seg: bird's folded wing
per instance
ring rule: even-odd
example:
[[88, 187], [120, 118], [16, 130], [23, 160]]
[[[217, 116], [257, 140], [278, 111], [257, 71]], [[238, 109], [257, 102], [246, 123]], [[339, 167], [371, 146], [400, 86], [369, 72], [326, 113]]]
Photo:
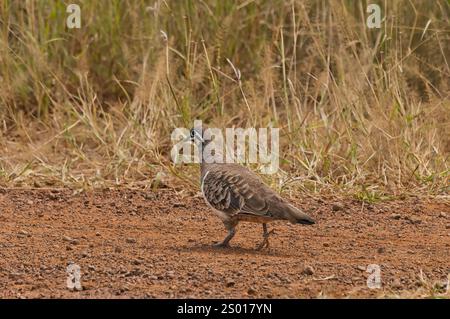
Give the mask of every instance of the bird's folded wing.
[[204, 182], [203, 188], [205, 196], [208, 201], [214, 208], [227, 213], [231, 216], [235, 216], [243, 214], [254, 215], [258, 217], [271, 217], [268, 211], [269, 206], [267, 200], [260, 191], [263, 186], [262, 182], [254, 178], [244, 178], [243, 176], [230, 172], [215, 171], [209, 173]]

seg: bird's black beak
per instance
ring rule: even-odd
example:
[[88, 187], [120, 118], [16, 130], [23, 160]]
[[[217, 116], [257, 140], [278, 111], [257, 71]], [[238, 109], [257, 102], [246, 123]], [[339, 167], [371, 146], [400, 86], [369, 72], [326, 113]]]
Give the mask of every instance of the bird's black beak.
[[199, 133], [193, 130], [191, 130], [190, 134], [186, 136], [183, 140], [183, 142], [188, 142], [186, 141], [195, 142], [196, 139], [202, 142], [203, 144], [204, 140], [200, 135]]

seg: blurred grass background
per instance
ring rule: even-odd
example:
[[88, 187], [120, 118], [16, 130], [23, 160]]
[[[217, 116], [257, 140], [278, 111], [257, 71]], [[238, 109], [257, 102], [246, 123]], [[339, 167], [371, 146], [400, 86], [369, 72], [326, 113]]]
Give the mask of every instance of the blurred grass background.
[[[195, 185], [198, 173], [196, 166], [174, 166], [170, 160], [170, 134], [175, 127], [191, 127], [195, 118], [215, 127], [262, 127], [273, 126], [281, 128], [281, 171], [265, 179], [283, 192], [346, 192], [366, 202], [404, 194], [449, 195], [450, 115], [450, 2], [445, 0], [341, 1], [252, 1], [193, 1], [118, 1], [25, 1], [3, 0], [0, 5], [0, 185], [7, 187], [98, 187], [112, 185], [124, 185], [156, 188], [165, 185]], [[380, 29], [369, 29], [366, 25], [368, 3], [378, 3], [382, 9], [383, 24]], [[81, 6], [81, 29], [66, 28], [66, 8], [71, 2]], [[233, 67], [241, 72], [239, 80]]]

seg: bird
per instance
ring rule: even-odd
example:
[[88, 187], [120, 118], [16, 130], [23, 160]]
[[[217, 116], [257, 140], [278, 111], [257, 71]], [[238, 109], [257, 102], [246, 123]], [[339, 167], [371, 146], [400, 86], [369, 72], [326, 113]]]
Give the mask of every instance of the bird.
[[[236, 227], [239, 222], [250, 222], [262, 224], [263, 240], [255, 249], [259, 250], [269, 247], [269, 236], [274, 233], [273, 229], [269, 232], [267, 224], [272, 221], [285, 220], [295, 224], [311, 225], [315, 224], [315, 220], [291, 204], [263, 182], [259, 176], [246, 167], [236, 163], [216, 163], [201, 157], [200, 174], [201, 192], [206, 202], [217, 216], [221, 219], [228, 233], [222, 242], [215, 244], [216, 247], [230, 247], [229, 243], [236, 233]], [[185, 140], [196, 143], [204, 149], [211, 140], [204, 139], [203, 135], [204, 129], [196, 127], [191, 129]]]

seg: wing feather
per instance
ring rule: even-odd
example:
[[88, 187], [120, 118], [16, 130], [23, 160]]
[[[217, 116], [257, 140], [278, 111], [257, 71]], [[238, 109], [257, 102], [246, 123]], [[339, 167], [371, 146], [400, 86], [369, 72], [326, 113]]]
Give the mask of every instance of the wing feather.
[[[239, 218], [240, 215], [248, 215], [258, 217], [273, 217], [269, 210], [269, 205], [265, 186], [260, 180], [255, 177], [250, 176], [241, 176], [242, 172], [236, 172], [232, 170], [227, 172], [219, 171], [210, 171], [203, 181], [203, 189], [205, 197], [211, 205], [216, 209], [225, 212], [231, 217], [235, 216]], [[262, 188], [265, 192], [260, 194]]]

